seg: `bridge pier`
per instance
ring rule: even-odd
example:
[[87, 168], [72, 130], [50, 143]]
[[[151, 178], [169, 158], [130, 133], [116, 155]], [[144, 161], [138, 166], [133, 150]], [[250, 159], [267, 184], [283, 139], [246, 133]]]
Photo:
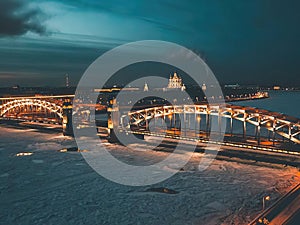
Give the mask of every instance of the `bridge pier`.
[[207, 110], [206, 119], [206, 135], [208, 139], [209, 137], [210, 133], [209, 135], [210, 125], [210, 115], [208, 111]]
[[230, 124], [230, 132], [232, 138], [233, 135], [233, 114], [231, 111]]
[[72, 136], [74, 135], [73, 131], [72, 120], [72, 103], [70, 102], [64, 102], [63, 107], [63, 119], [62, 123], [63, 129], [63, 135], [68, 136]]
[[[108, 142], [113, 143], [117, 143], [126, 145], [127, 144], [131, 143], [135, 143], [136, 140], [133, 138], [129, 138], [130, 136], [125, 132], [119, 132], [118, 129], [120, 126], [120, 118], [119, 113], [120, 115], [119, 108], [116, 106], [112, 107], [114, 102], [114, 100], [111, 104], [111, 106], [107, 109], [108, 117], [108, 125], [109, 133], [107, 138]], [[133, 135], [137, 138], [142, 140], [144, 139], [144, 135], [140, 134], [131, 134]], [[121, 143], [121, 140], [120, 142], [119, 138], [125, 141], [127, 142], [125, 143]]]
[[245, 140], [246, 136], [246, 123], [247, 115], [248, 114], [244, 113], [243, 120], [243, 137]]
[[275, 146], [275, 137], [276, 123], [276, 119], [274, 119], [273, 122], [272, 127], [272, 131], [273, 133], [272, 134], [273, 146]]

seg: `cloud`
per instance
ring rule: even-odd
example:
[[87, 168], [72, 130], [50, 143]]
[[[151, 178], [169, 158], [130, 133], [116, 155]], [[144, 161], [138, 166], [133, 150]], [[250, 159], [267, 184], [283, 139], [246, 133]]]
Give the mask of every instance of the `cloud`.
[[180, 12], [181, 8], [180, 7], [184, 4], [175, 5], [172, 9], [166, 5], [170, 0], [156, 0], [151, 2], [151, 4], [146, 0], [132, 0], [126, 4], [124, 4], [123, 0], [106, 1], [92, 0], [55, 0], [62, 4], [72, 7], [72, 11], [83, 11], [88, 12], [90, 16], [92, 12], [98, 15], [105, 15], [105, 17], [109, 17], [111, 20], [121, 18], [124, 24], [133, 23], [138, 27], [141, 23], [142, 28], [148, 25], [152, 25], [157, 28], [163, 30], [164, 32], [168, 31], [173, 32], [186, 32], [185, 28], [181, 26], [174, 22], [175, 19], [178, 23], [178, 18], [175, 15]]
[[45, 15], [39, 8], [30, 6], [29, 1], [19, 0], [0, 0], [0, 36], [15, 36], [22, 35], [28, 32], [31, 32], [39, 34], [46, 34], [46, 28], [43, 24], [45, 19]]

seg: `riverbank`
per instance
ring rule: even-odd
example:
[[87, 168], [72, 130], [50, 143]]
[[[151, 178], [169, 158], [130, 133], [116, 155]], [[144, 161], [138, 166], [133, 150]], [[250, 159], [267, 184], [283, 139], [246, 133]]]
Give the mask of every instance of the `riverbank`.
[[234, 102], [249, 101], [257, 100], [268, 99], [269, 97], [269, 95], [267, 94], [263, 94], [261, 95], [257, 95], [249, 97], [250, 96], [236, 98], [232, 98], [226, 99], [225, 103], [226, 102]]

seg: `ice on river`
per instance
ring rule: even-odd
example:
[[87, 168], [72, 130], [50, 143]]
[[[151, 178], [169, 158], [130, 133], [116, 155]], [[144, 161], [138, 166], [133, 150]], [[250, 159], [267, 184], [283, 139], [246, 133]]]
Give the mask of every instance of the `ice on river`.
[[[224, 161], [215, 160], [211, 166], [203, 172], [196, 170], [202, 153], [194, 153], [189, 163], [178, 173], [166, 181], [148, 187], [134, 187], [119, 185], [105, 179], [91, 169], [79, 152], [58, 152], [63, 148], [75, 146], [74, 139], [57, 134], [49, 133], [42, 133], [35, 130], [18, 130], [11, 128], [0, 127], [0, 224], [26, 224], [30, 225], [39, 224], [90, 224], [94, 225], [133, 224], [173, 224], [246, 224], [258, 214], [263, 206], [261, 200], [266, 194], [271, 196], [270, 204], [293, 187], [300, 179], [298, 170], [291, 167], [277, 166], [252, 162]], [[134, 152], [124, 147], [106, 143], [106, 145], [113, 155], [125, 162], [134, 164], [156, 162], [166, 157], [169, 153], [165, 152], [143, 151]], [[33, 154], [18, 157], [15, 155], [22, 152], [32, 152]]]

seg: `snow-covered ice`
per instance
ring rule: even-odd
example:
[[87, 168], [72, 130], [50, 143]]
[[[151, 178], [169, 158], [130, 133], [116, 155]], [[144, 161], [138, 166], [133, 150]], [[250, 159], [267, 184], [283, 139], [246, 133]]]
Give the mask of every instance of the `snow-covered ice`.
[[[42, 133], [36, 130], [19, 130], [12, 128], [0, 127], [0, 224], [33, 224], [93, 224], [107, 225], [120, 224], [155, 224], [246, 224], [258, 214], [263, 206], [261, 200], [265, 195], [270, 195], [271, 199], [268, 205], [275, 201], [299, 182], [300, 178], [299, 172], [296, 168], [250, 162], [234, 162], [215, 160], [211, 166], [203, 172], [197, 170], [202, 153], [194, 153], [189, 163], [178, 173], [166, 181], [148, 187], [134, 187], [119, 185], [105, 179], [93, 171], [78, 152], [58, 152], [63, 148], [75, 146], [74, 139], [53, 133]], [[134, 165], [155, 163], [165, 158], [170, 153], [162, 152], [129, 150], [125, 147], [106, 143], [106, 147], [111, 151], [114, 156], [123, 161]], [[32, 155], [16, 157], [16, 153], [32, 151]], [[162, 188], [174, 191], [174, 194], [153, 191]]]

